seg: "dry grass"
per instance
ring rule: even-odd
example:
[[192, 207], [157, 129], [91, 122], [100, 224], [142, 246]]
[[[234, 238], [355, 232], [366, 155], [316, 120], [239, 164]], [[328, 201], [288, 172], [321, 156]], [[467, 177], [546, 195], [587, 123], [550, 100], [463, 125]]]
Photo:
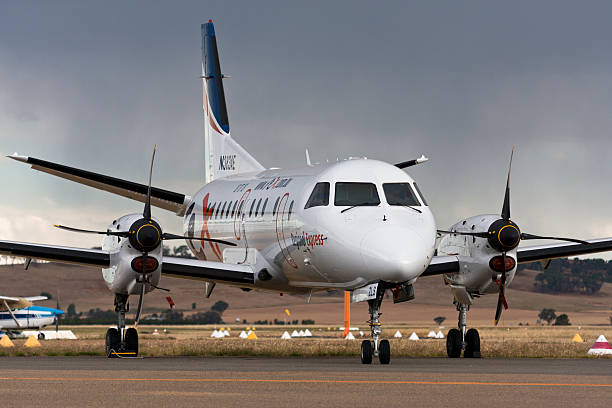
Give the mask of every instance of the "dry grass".
[[[245, 340], [237, 337], [241, 327], [235, 327], [230, 338], [214, 339], [209, 337], [213, 327], [193, 326], [189, 327], [171, 327], [169, 333], [156, 336], [151, 335], [152, 328], [140, 327], [140, 351], [142, 356], [272, 356], [279, 357], [350, 356], [359, 355], [361, 339], [357, 332], [357, 340], [343, 340], [340, 332], [323, 327], [309, 328], [314, 334], [313, 338], [284, 340], [279, 339], [284, 329], [280, 328], [261, 327], [256, 330], [258, 340]], [[602, 333], [610, 339], [612, 330], [608, 327], [583, 327], [535, 327], [503, 328], [485, 327], [479, 328], [481, 336], [481, 349], [483, 357], [512, 358], [586, 358], [588, 350], [596, 338]], [[24, 348], [25, 340], [14, 340], [15, 347], [0, 349], [0, 356], [43, 356], [104, 355], [104, 327], [79, 327], [73, 329], [80, 340], [43, 341], [41, 348]], [[417, 341], [406, 340], [413, 331], [423, 338], [431, 329], [420, 327], [395, 327], [386, 329], [382, 335], [391, 339], [392, 356], [420, 357], [446, 357], [445, 339], [424, 339]], [[578, 331], [583, 338], [585, 343], [574, 343], [570, 340]], [[395, 340], [392, 336], [398, 328], [405, 338]]]

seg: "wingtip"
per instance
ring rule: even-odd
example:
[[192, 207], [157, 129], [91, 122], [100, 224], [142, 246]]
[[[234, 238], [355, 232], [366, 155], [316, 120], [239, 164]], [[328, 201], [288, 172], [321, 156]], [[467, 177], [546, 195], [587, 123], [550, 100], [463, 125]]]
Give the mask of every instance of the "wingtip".
[[23, 162], [26, 163], [29, 157], [20, 155], [16, 152], [11, 155], [7, 155], [6, 157], [17, 161]]

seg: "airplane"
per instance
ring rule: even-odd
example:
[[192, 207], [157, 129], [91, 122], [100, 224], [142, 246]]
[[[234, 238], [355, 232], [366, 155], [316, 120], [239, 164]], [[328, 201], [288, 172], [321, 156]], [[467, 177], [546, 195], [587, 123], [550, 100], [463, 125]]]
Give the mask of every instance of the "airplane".
[[[0, 296], [0, 332], [5, 332], [11, 335], [15, 335], [15, 330], [32, 329], [36, 329], [40, 330], [44, 327], [52, 324], [57, 323], [57, 318], [65, 312], [60, 310], [46, 307], [34, 306], [32, 302], [49, 299], [45, 296], [24, 297], [14, 297]], [[44, 336], [41, 332], [38, 339], [44, 339]]]
[[[286, 169], [266, 168], [232, 138], [230, 129], [214, 25], [211, 20], [201, 26], [203, 107], [205, 124], [204, 186], [191, 196], [151, 186], [155, 147], [149, 170], [149, 181], [146, 185], [15, 153], [7, 157], [30, 165], [33, 169], [144, 203], [144, 212], [124, 215], [112, 221], [105, 232], [56, 225], [68, 231], [103, 235], [103, 242], [100, 250], [0, 240], [0, 254], [101, 267], [103, 279], [115, 298], [118, 326], [106, 332], [106, 355], [110, 357], [138, 355], [138, 324], [145, 294], [159, 288], [162, 275], [203, 281], [205, 297], [209, 297], [217, 283], [234, 286], [248, 292], [254, 289], [308, 295], [323, 290], [351, 290], [353, 302], [368, 301], [371, 339], [361, 343], [361, 363], [370, 365], [375, 355], [381, 364], [390, 364], [390, 341], [381, 338], [380, 308], [386, 291], [392, 291], [394, 304], [415, 298], [413, 284], [420, 276], [442, 275], [453, 291], [459, 314], [458, 329], [452, 329], [447, 337], [448, 357], [479, 357], [480, 341], [476, 329], [466, 330], [466, 315], [474, 297], [497, 292], [502, 306], [505, 302], [504, 289], [512, 280], [520, 263], [612, 250], [612, 238], [587, 241], [557, 238], [569, 242], [517, 249], [520, 240], [546, 238], [522, 233], [510, 219], [509, 176], [501, 215], [476, 216], [464, 219], [447, 230], [438, 230], [432, 213], [418, 186], [404, 169], [427, 162], [425, 156], [395, 164], [363, 158], [352, 158], [331, 163], [312, 164], [308, 156], [304, 167]], [[171, 211], [183, 219], [183, 234], [166, 233], [150, 211], [152, 206]], [[163, 240], [184, 239], [197, 260], [162, 256]], [[130, 295], [139, 295], [134, 327], [126, 328], [125, 319]], [[445, 235], [436, 249], [437, 234]]]

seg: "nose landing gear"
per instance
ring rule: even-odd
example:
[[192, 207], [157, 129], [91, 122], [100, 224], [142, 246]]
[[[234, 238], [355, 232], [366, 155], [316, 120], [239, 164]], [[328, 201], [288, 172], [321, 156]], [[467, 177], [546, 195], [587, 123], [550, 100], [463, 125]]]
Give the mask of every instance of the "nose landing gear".
[[480, 339], [478, 331], [476, 329], [472, 328], [466, 331], [466, 322], [467, 312], [469, 309], [469, 305], [463, 304], [455, 301], [456, 306], [459, 313], [458, 324], [459, 329], [452, 329], [448, 332], [446, 344], [447, 348], [447, 354], [449, 358], [458, 358], [461, 356], [461, 352], [464, 351], [464, 358], [481, 358], [480, 347]]
[[125, 329], [125, 315], [128, 310], [128, 295], [115, 294], [115, 310], [118, 314], [118, 329], [113, 328], [107, 329], [105, 346], [106, 350], [106, 355], [108, 358], [127, 357], [137, 357], [138, 353], [138, 334], [136, 328], [131, 328]]
[[376, 298], [368, 300], [370, 320], [368, 321], [371, 331], [373, 341], [365, 340], [362, 342], [361, 349], [361, 360], [362, 364], [371, 364], [373, 356], [377, 356], [381, 364], [389, 364], [390, 360], [390, 345], [388, 340], [379, 340], [382, 330], [381, 324], [379, 320], [380, 314], [381, 316], [380, 310], [385, 290], [379, 287], [377, 291]]

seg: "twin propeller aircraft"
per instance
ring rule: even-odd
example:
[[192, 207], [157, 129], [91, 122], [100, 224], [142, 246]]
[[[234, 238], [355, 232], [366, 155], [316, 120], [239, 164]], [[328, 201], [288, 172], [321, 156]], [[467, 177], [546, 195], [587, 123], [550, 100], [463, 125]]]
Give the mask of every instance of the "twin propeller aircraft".
[[[415, 181], [401, 169], [427, 161], [424, 157], [394, 165], [375, 160], [351, 159], [332, 163], [312, 165], [308, 159], [306, 167], [291, 169], [267, 169], [231, 138], [213, 22], [202, 24], [202, 78], [205, 127], [205, 185], [191, 197], [151, 186], [152, 160], [148, 186], [18, 154], [8, 157], [29, 164], [34, 169], [145, 203], [143, 213], [125, 215], [114, 220], [104, 232], [58, 226], [67, 230], [104, 235], [102, 250], [96, 250], [18, 242], [0, 241], [0, 254], [101, 267], [104, 281], [114, 296], [119, 326], [106, 331], [106, 352], [109, 357], [138, 354], [138, 334], [135, 328], [126, 328], [125, 319], [129, 295], [138, 295], [136, 324], [140, 318], [144, 295], [158, 287], [162, 275], [206, 281], [206, 297], [210, 295], [216, 283], [231, 285], [248, 291], [253, 289], [308, 294], [323, 290], [352, 290], [354, 301], [368, 301], [372, 342], [366, 339], [361, 345], [361, 362], [368, 365], [376, 355], [382, 365], [390, 362], [390, 342], [381, 338], [380, 310], [385, 291], [392, 290], [394, 303], [414, 299], [413, 283], [421, 276], [442, 275], [452, 291], [459, 316], [459, 329], [451, 329], [447, 337], [448, 357], [480, 357], [479, 332], [472, 328], [466, 332], [466, 315], [475, 298], [487, 294], [499, 294], [495, 323], [506, 304], [505, 287], [513, 281], [517, 264], [612, 250], [612, 238], [588, 241], [523, 234], [510, 218], [509, 171], [501, 215], [478, 215], [462, 220], [447, 230], [437, 231], [433, 216]], [[166, 234], [151, 213], [152, 206], [171, 211], [184, 219], [183, 235]], [[162, 242], [171, 239], [185, 239], [197, 260], [163, 256]], [[518, 248], [519, 241], [542, 238], [570, 241], [554, 245]], [[436, 249], [436, 239], [440, 234], [441, 239]]]

